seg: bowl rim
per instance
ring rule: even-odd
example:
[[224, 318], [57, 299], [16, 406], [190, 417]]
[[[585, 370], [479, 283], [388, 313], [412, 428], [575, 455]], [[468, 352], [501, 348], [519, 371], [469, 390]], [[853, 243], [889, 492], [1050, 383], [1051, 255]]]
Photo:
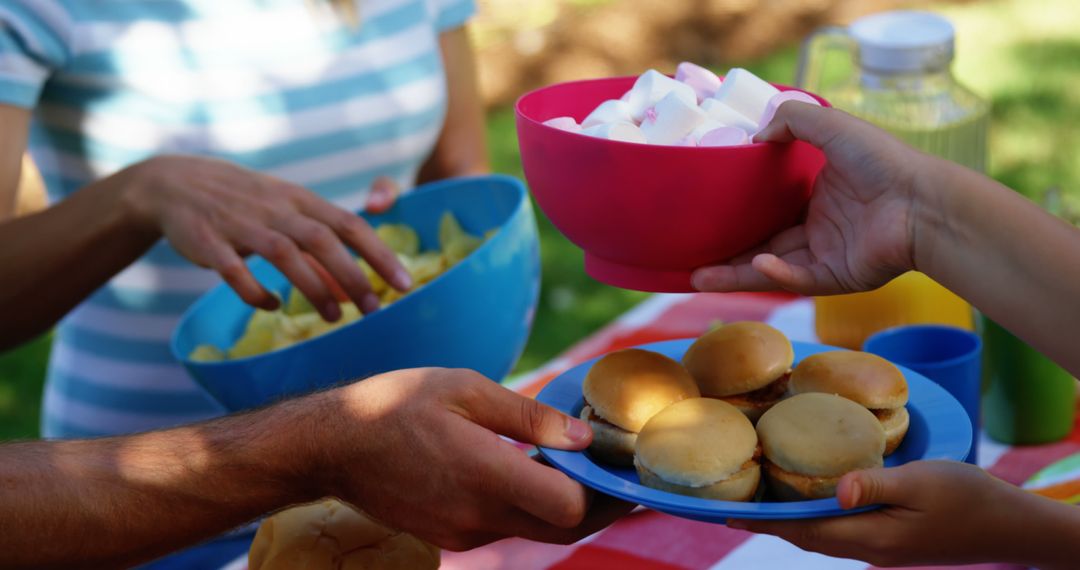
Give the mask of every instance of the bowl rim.
[[[236, 358], [229, 358], [218, 361], [195, 361], [190, 359], [190, 354], [181, 354], [179, 349], [181, 329], [185, 323], [220, 290], [230, 288], [227, 283], [221, 282], [203, 293], [182, 313], [170, 335], [170, 351], [177, 362], [185, 366], [204, 368], [223, 367], [249, 363], [261, 358], [282, 355], [293, 349], [299, 349], [311, 342], [332, 336], [361, 322], [376, 318], [388, 309], [382, 308], [362, 318], [317, 336], [280, 348], [257, 354]], [[489, 174], [456, 177], [420, 185], [411, 191], [401, 196], [398, 200], [403, 200], [426, 193], [439, 191], [446, 187], [455, 186], [472, 182], [491, 182], [504, 183], [515, 191], [516, 202], [507, 218], [507, 222], [519, 213], [528, 199], [528, 192], [523, 182], [516, 177], [504, 174], [493, 173]], [[408, 302], [418, 293], [423, 292], [430, 285], [458, 272], [468, 259], [489, 248], [498, 236], [502, 234], [507, 224], [496, 227], [496, 233], [482, 243], [476, 250], [432, 280], [414, 289], [396, 301], [393, 305]], [[259, 264], [270, 264], [262, 256], [253, 255], [246, 263], [249, 269]], [[363, 214], [363, 210], [353, 212], [358, 215]], [[377, 216], [383, 214], [371, 214]]]
[[[598, 78], [590, 78], [553, 83], [527, 91], [518, 97], [514, 104], [515, 116], [522, 120], [545, 129], [600, 142], [603, 144], [637, 148], [646, 147], [693, 152], [711, 152], [735, 149], [759, 148], [778, 143], [768, 142], [756, 142], [752, 139], [756, 133], [749, 133], [751, 142], [746, 144], [715, 147], [660, 145], [601, 139], [576, 132], [567, 131], [546, 125], [541, 121], [525, 113], [521, 108], [524, 101], [528, 98], [550, 89], [583, 84], [609, 82], [623, 80], [635, 80], [640, 76], [627, 75]], [[801, 88], [781, 83], [767, 82], [782, 91], [798, 91], [810, 96], [819, 102], [823, 107], [832, 108], [831, 104], [821, 96]], [[718, 75], [722, 80], [725, 75]], [[674, 77], [669, 74], [664, 74], [670, 77]]]

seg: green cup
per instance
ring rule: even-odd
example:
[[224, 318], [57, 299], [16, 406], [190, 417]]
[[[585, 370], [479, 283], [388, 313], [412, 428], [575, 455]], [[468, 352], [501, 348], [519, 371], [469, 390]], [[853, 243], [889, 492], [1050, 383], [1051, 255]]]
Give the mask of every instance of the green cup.
[[1076, 406], [1076, 380], [1066, 371], [991, 320], [983, 316], [981, 322], [983, 341], [983, 372], [984, 390], [982, 411], [984, 428], [990, 437], [1006, 444], [1038, 444], [1061, 440], [1072, 431]]

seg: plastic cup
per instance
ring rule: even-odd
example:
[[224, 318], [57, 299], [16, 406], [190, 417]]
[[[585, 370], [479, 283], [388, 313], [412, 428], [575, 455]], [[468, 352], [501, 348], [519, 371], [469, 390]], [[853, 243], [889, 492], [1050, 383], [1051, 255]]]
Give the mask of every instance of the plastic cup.
[[[980, 433], [981, 363], [982, 342], [976, 333], [955, 327], [939, 325], [913, 325], [888, 329], [870, 336], [864, 344], [864, 351], [875, 354], [895, 363], [920, 373], [941, 386], [959, 402], [969, 417], [974, 435]], [[966, 461], [975, 465], [977, 458], [977, 446], [974, 441]]]

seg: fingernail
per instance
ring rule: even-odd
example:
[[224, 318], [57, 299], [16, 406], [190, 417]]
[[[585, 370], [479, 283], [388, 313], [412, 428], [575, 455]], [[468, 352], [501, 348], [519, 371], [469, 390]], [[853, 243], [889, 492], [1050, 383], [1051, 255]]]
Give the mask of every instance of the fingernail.
[[857, 481], [853, 481], [851, 485], [851, 499], [852, 502], [849, 508], [859, 507], [860, 503], [861, 491], [861, 486]]
[[409, 273], [406, 270], [402, 269], [395, 272], [392, 278], [392, 283], [395, 288], [400, 291], [406, 291], [412, 288], [412, 279]]
[[587, 441], [591, 434], [591, 430], [585, 422], [569, 417], [567, 417], [567, 423], [565, 431], [565, 436], [572, 442], [582, 442]]
[[324, 306], [324, 315], [329, 322], [335, 322], [342, 317], [340, 306], [335, 301], [329, 301]]
[[378, 296], [372, 293], [367, 293], [362, 299], [360, 309], [366, 314], [374, 312], [380, 308], [381, 302]]
[[696, 290], [701, 290], [702, 288], [701, 279], [698, 272], [696, 270], [691, 276], [691, 287]]

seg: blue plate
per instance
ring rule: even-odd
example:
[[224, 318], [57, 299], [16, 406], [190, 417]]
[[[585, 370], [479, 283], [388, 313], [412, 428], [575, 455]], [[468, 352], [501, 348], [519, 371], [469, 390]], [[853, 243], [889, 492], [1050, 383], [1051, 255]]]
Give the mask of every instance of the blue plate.
[[[634, 469], [615, 467], [593, 459], [588, 452], [573, 452], [541, 447], [540, 452], [548, 462], [582, 484], [606, 494], [676, 516], [721, 524], [728, 518], [753, 519], [793, 519], [823, 517], [852, 514], [878, 508], [873, 506], [849, 510], [842, 509], [835, 498], [795, 502], [735, 502], [704, 499], [665, 492], [641, 485]], [[884, 461], [887, 467], [922, 459], [940, 459], [962, 461], [967, 455], [972, 442], [972, 431], [966, 414], [958, 402], [943, 389], [924, 377], [900, 366], [909, 386], [910, 396], [908, 405], [910, 424], [908, 433], [900, 447]], [[577, 418], [584, 404], [581, 387], [586, 374], [598, 357], [569, 370], [552, 380], [538, 395], [538, 400]], [[636, 348], [655, 351], [679, 361], [694, 339], [685, 339], [643, 345]], [[823, 345], [793, 342], [796, 363], [811, 354], [840, 349]]]

